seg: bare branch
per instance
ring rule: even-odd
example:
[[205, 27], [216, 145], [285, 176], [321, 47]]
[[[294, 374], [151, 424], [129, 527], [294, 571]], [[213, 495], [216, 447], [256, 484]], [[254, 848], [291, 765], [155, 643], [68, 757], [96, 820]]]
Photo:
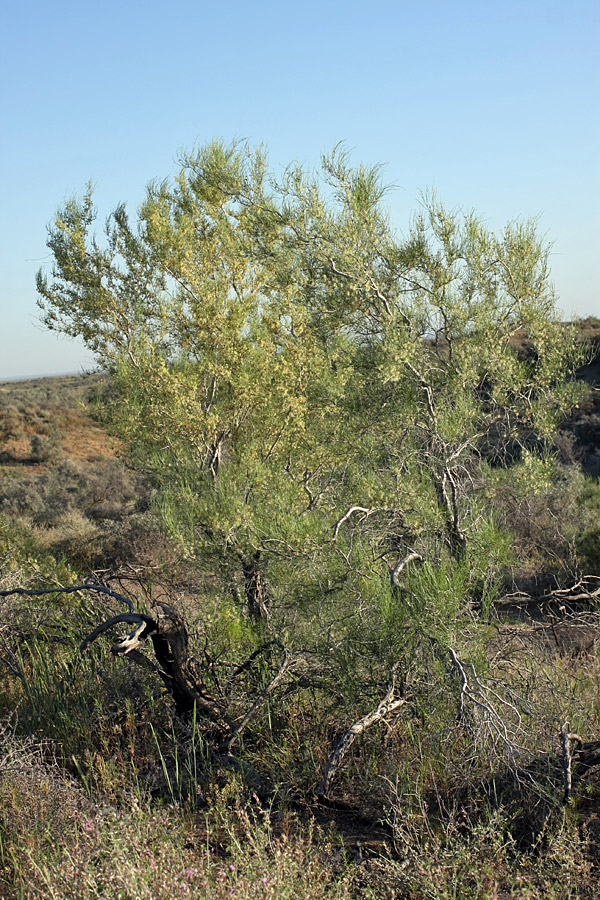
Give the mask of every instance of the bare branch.
[[419, 382], [426, 396], [429, 415], [431, 420], [434, 425], [437, 423], [437, 418], [433, 398], [433, 391], [431, 386], [420, 372], [409, 362], [405, 360], [405, 365]]
[[507, 696], [503, 696], [488, 683], [483, 682], [473, 665], [460, 659], [455, 650], [450, 647], [448, 651], [461, 680], [459, 720], [464, 721], [467, 715], [467, 701], [470, 706], [475, 728], [475, 741], [482, 741], [489, 738], [494, 745], [499, 742], [504, 745], [514, 769], [517, 769], [516, 755], [524, 749], [518, 742], [518, 737], [522, 730], [522, 718], [516, 703], [520, 701], [507, 689]]
[[372, 509], [368, 509], [360, 506], [353, 506], [348, 509], [348, 511], [336, 522], [333, 533], [333, 540], [336, 541], [341, 525], [356, 512], [361, 512], [366, 516], [370, 515], [373, 511]]
[[565, 804], [569, 802], [572, 791], [572, 763], [573, 757], [572, 744], [576, 742], [582, 747], [584, 743], [580, 737], [576, 734], [569, 732], [569, 727], [566, 721], [561, 728], [561, 733], [563, 752], [563, 766], [565, 790], [563, 800]]
[[354, 281], [357, 279], [352, 274], [346, 273], [338, 269], [335, 264], [334, 259], [328, 256], [328, 261], [330, 269], [334, 274], [342, 277], [349, 280]]
[[112, 590], [102, 585], [94, 584], [84, 584], [73, 586], [68, 588], [58, 587], [49, 589], [29, 590], [18, 588], [0, 591], [0, 597], [6, 597], [14, 595], [35, 596], [58, 593], [73, 593], [85, 590], [99, 592], [125, 603], [131, 613], [135, 613], [132, 601], [127, 597]]
[[317, 790], [318, 795], [327, 797], [333, 779], [340, 768], [343, 760], [355, 740], [368, 728], [406, 703], [404, 699], [394, 698], [395, 688], [395, 680], [393, 679], [384, 697], [375, 710], [371, 711], [356, 722], [347, 730], [337, 742], [331, 755]]
[[597, 580], [598, 576], [589, 575], [584, 577], [571, 587], [553, 590], [541, 595], [532, 595], [522, 591], [504, 595], [495, 602], [496, 607], [519, 605], [541, 605], [547, 603], [558, 602], [562, 604], [573, 603], [579, 603], [583, 601], [600, 601], [600, 585], [594, 588], [592, 582]]
[[383, 306], [388, 317], [391, 317], [392, 311], [388, 298], [383, 294], [378, 286], [372, 277], [369, 278], [370, 285], [373, 292], [383, 305]]
[[275, 645], [280, 647], [283, 649], [281, 644], [276, 638], [267, 642], [253, 652], [245, 662], [237, 666], [230, 677], [235, 678], [248, 669], [257, 658], [273, 646]]
[[2, 655], [0, 655], [0, 663], [3, 663], [13, 674], [24, 682], [26, 681], [24, 672], [18, 662], [17, 658], [7, 645], [4, 637], [2, 637], [3, 651]]
[[[131, 649], [135, 649], [142, 644], [141, 635], [147, 629], [146, 637], [153, 631], [157, 630], [157, 624], [153, 618], [146, 615], [134, 613], [124, 613], [113, 617], [102, 623], [89, 634], [86, 637], [80, 645], [80, 651], [82, 654], [86, 651], [88, 646], [102, 634], [117, 624], [122, 622], [133, 623], [139, 626], [133, 633], [114, 646], [116, 647], [122, 645], [129, 648], [115, 654], [118, 655], [125, 655]], [[126, 643], [128, 640], [131, 644], [131, 647]]]
[[392, 571], [390, 577], [392, 587], [399, 587], [399, 578], [405, 567], [412, 561], [422, 561], [423, 557], [415, 551], [411, 549], [405, 556], [400, 559]]
[[287, 649], [284, 652], [284, 659], [278, 671], [235, 728], [221, 748], [224, 752], [229, 753], [235, 740], [254, 716], [262, 703], [274, 690], [281, 681], [288, 670], [292, 661], [292, 656]]

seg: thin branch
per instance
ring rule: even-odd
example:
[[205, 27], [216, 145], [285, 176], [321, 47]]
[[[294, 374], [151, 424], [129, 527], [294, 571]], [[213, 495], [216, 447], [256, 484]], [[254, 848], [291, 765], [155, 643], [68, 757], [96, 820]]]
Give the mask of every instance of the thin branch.
[[409, 362], [405, 360], [405, 365], [419, 382], [426, 396], [428, 409], [430, 418], [434, 425], [438, 423], [433, 400], [433, 391], [431, 386], [420, 372]]
[[383, 719], [388, 715], [406, 703], [404, 699], [394, 699], [395, 687], [395, 679], [393, 679], [384, 697], [375, 710], [371, 711], [356, 722], [347, 730], [337, 742], [331, 755], [317, 790], [318, 795], [327, 797], [333, 779], [341, 766], [343, 760], [355, 740], [368, 728], [375, 723]]
[[281, 667], [265, 689], [261, 693], [241, 720], [231, 733], [227, 741], [223, 744], [221, 748], [224, 752], [229, 753], [235, 740], [254, 716], [263, 702], [275, 689], [289, 669], [292, 659], [291, 653], [286, 649], [284, 653], [284, 658]]
[[102, 585], [92, 584], [83, 584], [67, 588], [59, 587], [50, 589], [28, 590], [21, 588], [0, 591], [0, 597], [6, 597], [14, 595], [39, 596], [56, 593], [73, 593], [85, 590], [93, 591], [104, 594], [125, 603], [128, 608], [130, 613], [134, 613], [134, 609], [132, 601], [128, 598]]
[[540, 605], [544, 603], [557, 602], [562, 604], [593, 600], [600, 601], [600, 586], [594, 589], [589, 582], [598, 578], [598, 576], [585, 576], [572, 586], [568, 588], [552, 590], [542, 595], [535, 596], [525, 592], [517, 592], [504, 595], [495, 602], [495, 607], [518, 605]]
[[[499, 741], [505, 746], [514, 768], [517, 769], [516, 754], [524, 749], [517, 741], [516, 735], [522, 731], [522, 718], [514, 702], [501, 696], [488, 685], [483, 683], [472, 664], [465, 664], [458, 656], [453, 648], [449, 647], [448, 650], [453, 663], [459, 674], [461, 682], [459, 720], [466, 719], [467, 701], [473, 706], [473, 712], [478, 711], [480, 716], [478, 728], [480, 741], [487, 732], [494, 743]], [[498, 706], [506, 708], [504, 715], [499, 712]], [[512, 716], [513, 722], [507, 720], [506, 716]], [[468, 668], [471, 674], [466, 674]], [[479, 737], [475, 732], [475, 738]]]
[[388, 317], [392, 317], [392, 310], [388, 299], [381, 291], [379, 287], [371, 276], [369, 280], [371, 288], [373, 292], [383, 305], [386, 313]]
[[11, 672], [25, 683], [26, 679], [23, 671], [18, 662], [18, 660], [14, 653], [8, 647], [3, 636], [2, 640], [3, 648], [3, 655], [0, 655], [0, 663], [4, 663]]
[[328, 257], [329, 266], [332, 272], [336, 275], [340, 276], [344, 278], [352, 281], [356, 281], [356, 277], [351, 274], [343, 272], [336, 267], [334, 260], [330, 257]]
[[253, 652], [245, 662], [237, 666], [230, 677], [235, 678], [250, 667], [255, 660], [274, 645], [282, 647], [281, 643], [276, 638], [267, 642]]

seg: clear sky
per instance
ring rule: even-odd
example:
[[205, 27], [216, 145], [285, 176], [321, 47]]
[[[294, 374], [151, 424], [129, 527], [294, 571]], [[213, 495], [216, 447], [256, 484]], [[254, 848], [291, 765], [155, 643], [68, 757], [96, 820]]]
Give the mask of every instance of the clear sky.
[[174, 174], [178, 150], [218, 137], [266, 143], [276, 171], [295, 159], [316, 166], [321, 152], [344, 140], [356, 162], [386, 163], [385, 177], [399, 187], [388, 197], [394, 223], [404, 229], [423, 189], [434, 187], [445, 204], [477, 210], [494, 229], [515, 218], [539, 217], [540, 228], [553, 245], [552, 272], [564, 314], [600, 315], [598, 272], [600, 257], [600, 6], [596, 0], [421, 1], [391, 0], [306, 0], [302, 2], [180, 0], [176, 3], [103, 0], [95, 2], [5, 2], [0, 18], [2, 99], [0, 279], [0, 378], [79, 370], [93, 366], [92, 357], [75, 342], [46, 333], [39, 324], [34, 277], [40, 265], [50, 270], [45, 229], [59, 203], [94, 180], [100, 220], [122, 199], [134, 210], [148, 180]]

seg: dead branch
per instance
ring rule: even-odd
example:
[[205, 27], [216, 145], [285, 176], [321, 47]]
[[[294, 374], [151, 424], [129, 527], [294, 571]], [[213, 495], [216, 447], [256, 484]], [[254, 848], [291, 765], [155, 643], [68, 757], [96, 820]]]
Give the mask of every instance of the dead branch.
[[341, 527], [355, 512], [360, 512], [367, 516], [371, 514], [373, 510], [358, 506], [351, 506], [348, 510], [335, 524], [333, 532], [333, 542], [337, 539], [338, 534]]
[[188, 633], [183, 621], [173, 608], [162, 602], [158, 602], [157, 629], [150, 635], [158, 664], [160, 676], [166, 685], [175, 702], [177, 714], [186, 717], [193, 715], [194, 706], [198, 713], [206, 718], [220, 731], [230, 728], [229, 724], [220, 705], [212, 696], [206, 687], [199, 667], [190, 656]]
[[0, 656], [0, 663], [2, 663], [17, 677], [24, 682], [26, 681], [25, 675], [14, 653], [9, 648], [3, 635], [2, 636], [2, 653]]
[[542, 773], [542, 780], [546, 780], [550, 772], [552, 789], [556, 787], [558, 772], [562, 769], [562, 781], [564, 788], [562, 800], [563, 804], [567, 804], [571, 800], [574, 787], [594, 768], [600, 765], [600, 741], [584, 741], [578, 734], [570, 732], [569, 725], [566, 721], [560, 729], [561, 747], [560, 758], [553, 754], [534, 759], [529, 765], [519, 772], [519, 775], [534, 783], [538, 781]]
[[[139, 627], [126, 638], [121, 639], [113, 648], [113, 652], [118, 656], [126, 655], [129, 651], [139, 647], [149, 634], [157, 628], [156, 622], [150, 616], [134, 613], [125, 613], [113, 617], [100, 624], [97, 628], [87, 635], [80, 645], [80, 651], [83, 655], [87, 649], [100, 635], [121, 622], [134, 623]], [[134, 635], [136, 643], [130, 646], [125, 642], [134, 640]], [[117, 652], [114, 648], [124, 646]]]
[[284, 652], [284, 659], [278, 671], [238, 724], [233, 730], [227, 740], [220, 748], [228, 755], [235, 740], [254, 716], [265, 699], [272, 693], [283, 678], [288, 670], [292, 661], [292, 656], [287, 649]]
[[572, 791], [572, 764], [573, 756], [572, 747], [573, 743], [578, 743], [579, 747], [583, 747], [583, 740], [576, 734], [570, 733], [568, 723], [565, 722], [561, 729], [561, 733], [563, 753], [563, 766], [565, 790], [563, 798], [563, 803], [568, 803], [570, 799]]
[[390, 577], [392, 587], [399, 587], [399, 578], [407, 564], [413, 561], [422, 561], [423, 557], [415, 551], [411, 549], [405, 556], [400, 559], [392, 571]]
[[600, 601], [600, 585], [594, 586], [599, 577], [587, 575], [569, 588], [552, 590], [540, 595], [533, 595], [522, 591], [506, 594], [497, 600], [494, 605], [498, 608], [514, 606], [524, 606], [533, 605], [540, 606], [552, 603], [575, 604], [585, 601]]
[[237, 677], [242, 673], [251, 667], [254, 661], [273, 646], [278, 646], [283, 649], [282, 645], [276, 638], [265, 643], [255, 650], [244, 663], [237, 665], [231, 676], [232, 679]]
[[57, 588], [34, 590], [28, 590], [21, 588], [16, 588], [9, 590], [4, 590], [0, 591], [0, 597], [6, 597], [14, 595], [35, 596], [41, 596], [46, 594], [61, 593], [74, 593], [84, 590], [93, 591], [104, 594], [125, 603], [128, 608], [130, 613], [134, 613], [133, 603], [129, 598], [102, 585], [94, 584], [83, 584], [65, 588]]
[[[184, 717], [192, 715], [194, 708], [216, 728], [218, 732], [230, 731], [230, 725], [223, 713], [221, 706], [212, 696], [204, 684], [200, 668], [190, 656], [187, 630], [181, 617], [169, 605], [159, 602], [155, 604], [157, 611], [156, 617], [136, 612], [130, 599], [102, 585], [83, 584], [69, 587], [38, 590], [27, 590], [20, 588], [0, 592], [0, 596], [22, 595], [33, 596], [55, 593], [68, 594], [86, 590], [99, 592], [124, 602], [130, 611], [110, 618], [103, 622], [84, 638], [79, 649], [83, 654], [96, 639], [116, 625], [122, 623], [134, 624], [136, 628], [129, 634], [120, 638], [113, 644], [112, 654], [122, 657], [129, 656], [135, 663], [152, 667], [163, 681], [174, 700], [177, 714]], [[139, 650], [150, 636], [157, 664], [153, 665]]]
[[356, 739], [368, 728], [406, 703], [404, 699], [394, 697], [395, 691], [395, 679], [394, 677], [384, 697], [375, 710], [371, 711], [356, 722], [347, 730], [337, 742], [327, 764], [322, 778], [317, 789], [317, 794], [327, 799], [331, 784], [350, 748]]
[[469, 712], [475, 728], [475, 737], [477, 741], [491, 739], [492, 743], [504, 745], [514, 770], [518, 769], [516, 756], [524, 750], [518, 739], [522, 731], [522, 716], [518, 709], [519, 699], [504, 686], [504, 696], [489, 683], [483, 682], [472, 663], [465, 663], [451, 646], [448, 650], [453, 664], [457, 671], [461, 682], [459, 703], [458, 721], [466, 721]]

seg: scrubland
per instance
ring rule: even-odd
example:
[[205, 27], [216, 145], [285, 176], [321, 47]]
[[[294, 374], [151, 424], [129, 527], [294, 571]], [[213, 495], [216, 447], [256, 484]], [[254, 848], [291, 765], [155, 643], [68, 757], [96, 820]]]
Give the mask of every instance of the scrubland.
[[[113, 597], [86, 593], [4, 597], [0, 622], [0, 896], [7, 898], [299, 898], [595, 898], [600, 860], [600, 773], [593, 744], [600, 738], [600, 620], [597, 612], [600, 552], [598, 360], [580, 372], [588, 393], [556, 438], [553, 472], [543, 491], [524, 493], [520, 484], [499, 478], [493, 504], [518, 551], [503, 568], [503, 590], [472, 616], [479, 649], [455, 668], [413, 640], [398, 606], [377, 613], [405, 630], [408, 647], [399, 695], [407, 702], [366, 729], [352, 745], [327, 793], [318, 793], [323, 773], [339, 736], [380, 700], [356, 656], [346, 673], [354, 689], [334, 684], [326, 662], [313, 667], [299, 652], [274, 690], [268, 690], [282, 662], [279, 646], [262, 647], [260, 626], [245, 619], [213, 560], [192, 556], [165, 524], [164, 500], [148, 472], [136, 471], [105, 420], [111, 381], [103, 374], [0, 385], [0, 563], [3, 589], [61, 587], [94, 581], [129, 597], [138, 611], [165, 600], [184, 617], [193, 654], [203, 663], [206, 682], [216, 697], [227, 697], [229, 719], [239, 723], [254, 702], [257, 710], [230, 754], [216, 753], [214, 736], [200, 714], [179, 718], [157, 672], [113, 655], [104, 635], [82, 656], [78, 644], [103, 620], [122, 611]], [[414, 570], [412, 589], [426, 577], [442, 608], [460, 588], [444, 572]], [[420, 681], [411, 682], [411, 653], [422, 653]], [[574, 775], [570, 795], [565, 802], [566, 762]], [[576, 757], [581, 745], [567, 731], [589, 746], [588, 757]], [[585, 324], [597, 341], [597, 323]]]

